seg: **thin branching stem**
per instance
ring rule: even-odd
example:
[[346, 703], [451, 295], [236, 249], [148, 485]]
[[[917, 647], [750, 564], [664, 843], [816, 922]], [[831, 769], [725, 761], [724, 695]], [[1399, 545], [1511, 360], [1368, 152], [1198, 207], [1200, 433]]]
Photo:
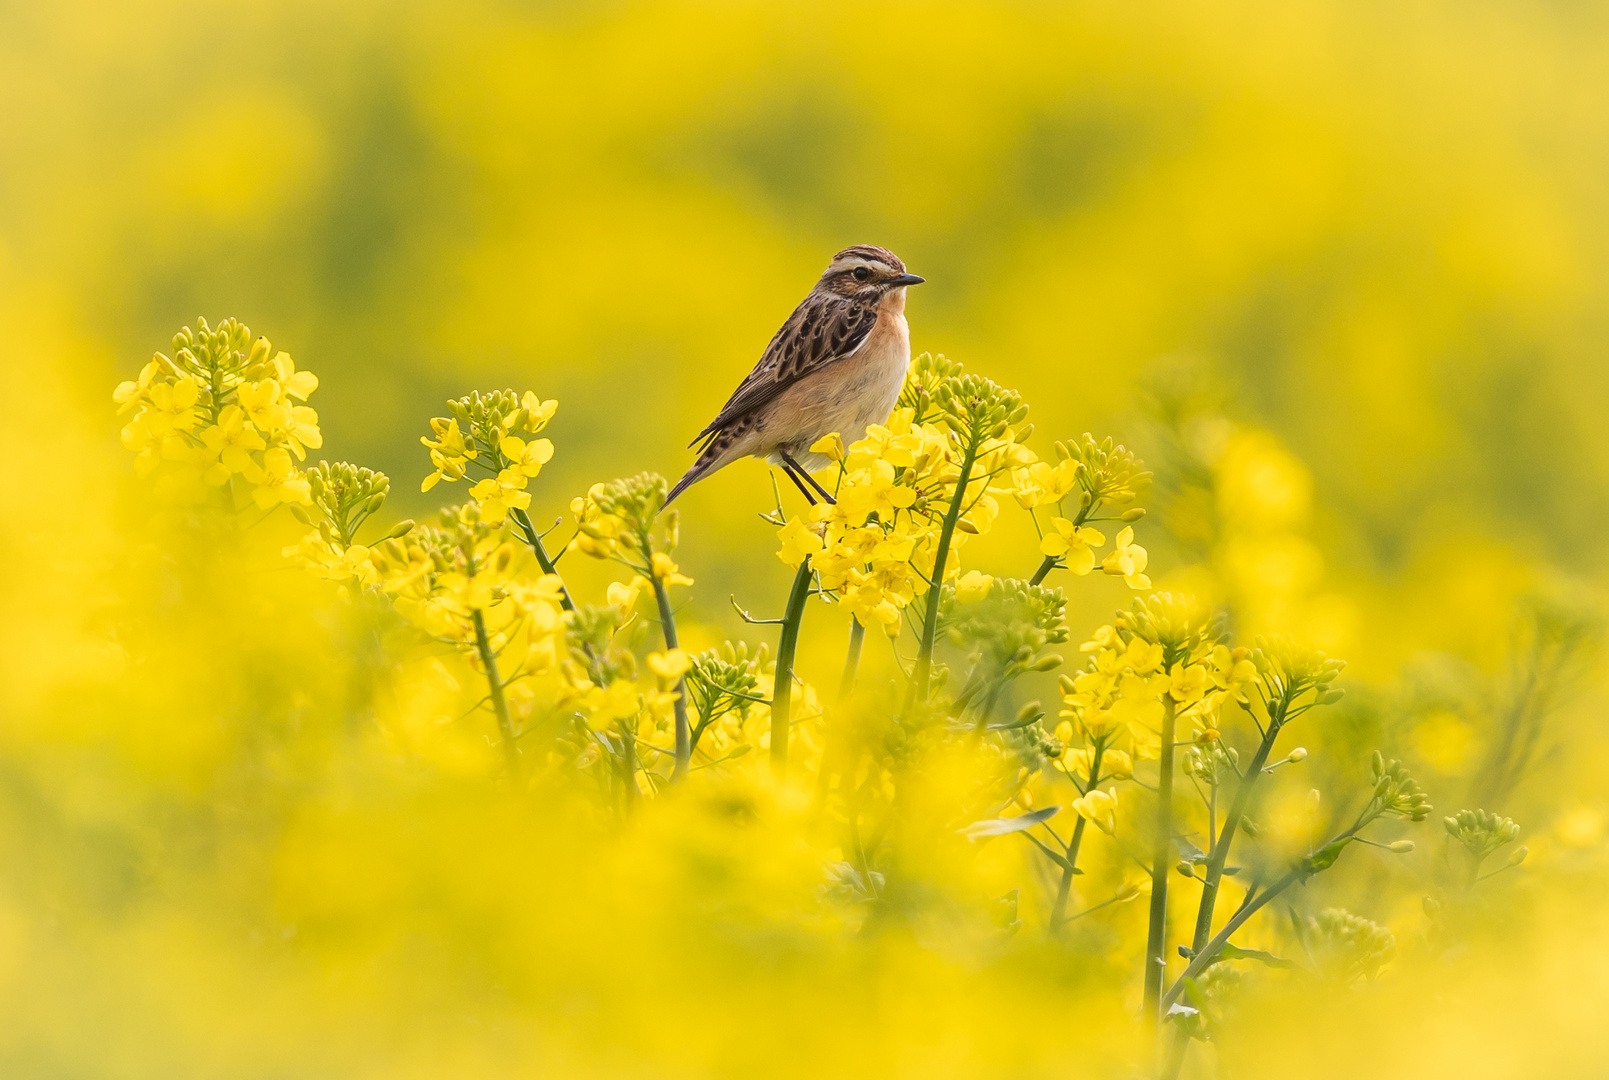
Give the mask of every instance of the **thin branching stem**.
[[1164, 694], [1159, 765], [1158, 799], [1151, 867], [1152, 886], [1143, 984], [1145, 1016], [1153, 1020], [1158, 1017], [1158, 1005], [1165, 968], [1167, 893], [1172, 835], [1172, 800], [1176, 706], [1170, 694]]
[[1251, 804], [1251, 797], [1283, 724], [1283, 712], [1288, 699], [1279, 699], [1248, 769], [1238, 783], [1221, 831], [1215, 841], [1209, 841], [1210, 848], [1201, 897], [1191, 945], [1192, 951], [1201, 951], [1210, 936], [1215, 905], [1231, 846]]
[[[1050, 919], [1049, 929], [1052, 934], [1059, 933], [1066, 920], [1066, 912], [1071, 892], [1079, 851], [1088, 820], [1080, 815], [1076, 823], [1070, 840], [1067, 846], [1066, 860]], [[1092, 750], [1091, 762], [1084, 792], [1092, 791], [1098, 780], [1105, 747], [1105, 739], [1097, 739]]]
[[924, 616], [922, 638], [907, 704], [926, 702], [929, 694], [932, 668], [932, 656], [936, 642], [938, 617], [947, 562], [954, 532], [961, 515], [962, 507], [980, 440], [975, 433], [969, 433], [955, 491], [941, 526]]
[[491, 646], [482, 610], [477, 609], [472, 612], [471, 618], [476, 640], [476, 649], [489, 685], [489, 695], [494, 709], [511, 779], [517, 781], [519, 777], [519, 756], [510, 712], [505, 693], [504, 683], [500, 679], [497, 664], [497, 658]]
[[772, 696], [770, 743], [770, 758], [773, 774], [780, 779], [786, 776], [792, 698], [793, 668], [799, 633], [812, 575], [810, 561], [806, 555], [797, 570], [782, 622]]
[[[674, 689], [677, 696], [673, 706], [675, 729], [675, 760], [672, 776], [672, 782], [680, 781], [688, 771], [691, 753], [690, 728], [686, 700], [688, 695], [685, 674], [679, 677]], [[663, 578], [656, 574], [651, 578], [659, 613], [665, 647], [668, 652], [679, 648], [678, 635], [667, 587]]]

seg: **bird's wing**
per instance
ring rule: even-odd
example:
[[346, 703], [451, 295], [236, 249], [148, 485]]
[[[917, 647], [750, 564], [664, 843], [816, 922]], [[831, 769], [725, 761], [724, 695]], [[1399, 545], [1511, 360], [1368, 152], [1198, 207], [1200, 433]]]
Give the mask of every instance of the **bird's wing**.
[[759, 361], [733, 394], [716, 418], [693, 440], [694, 444], [758, 409], [799, 380], [855, 353], [866, 341], [878, 317], [875, 309], [837, 297], [813, 294], [800, 304], [772, 339]]

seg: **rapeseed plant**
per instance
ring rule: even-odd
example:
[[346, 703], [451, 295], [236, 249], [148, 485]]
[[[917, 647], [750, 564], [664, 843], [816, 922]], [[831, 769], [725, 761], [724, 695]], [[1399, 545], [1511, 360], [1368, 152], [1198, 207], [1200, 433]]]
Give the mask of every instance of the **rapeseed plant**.
[[[1342, 662], [1283, 638], [1234, 644], [1224, 614], [1179, 591], [1154, 591], [1136, 529], [1149, 473], [1129, 449], [1091, 436], [1056, 442], [1051, 460], [1034, 455], [1022, 397], [942, 356], [919, 356], [894, 415], [856, 443], [822, 439], [836, 501], [791, 515], [778, 503], [768, 516], [794, 579], [781, 617], [746, 621], [779, 628], [776, 648], [726, 641], [696, 654], [682, 647], [671, 590], [695, 585], [675, 561], [680, 519], [663, 511], [666, 481], [650, 472], [597, 484], [570, 502], [576, 531], [553, 555], [531, 521], [532, 485], [555, 452], [542, 433], [558, 406], [531, 392], [476, 392], [451, 402], [423, 440], [433, 469], [421, 487], [466, 480], [468, 500], [424, 522], [373, 526], [390, 488], [385, 475], [349, 463], [297, 465], [321, 440], [306, 399], [318, 381], [231, 319], [212, 330], [201, 320], [114, 395], [131, 418], [123, 436], [141, 477], [165, 468], [167, 487], [224, 488], [219, 514], [284, 505], [307, 532], [283, 556], [357, 604], [401, 673], [412, 651], [458, 666], [486, 689], [469, 711], [489, 713], [507, 784], [519, 793], [580, 792], [584, 802], [631, 817], [644, 796], [664, 796], [642, 812], [673, 819], [683, 786], [748, 802], [723, 784], [763, 782], [753, 750], [767, 749], [771, 790], [812, 789], [810, 825], [841, 838], [821, 859], [818, 903], [854, 915], [862, 935], [881, 936], [921, 918], [923, 846], [1020, 836], [1048, 871], [978, 905], [979, 918], [1006, 936], [1023, 934], [1026, 897], [1043, 912], [1043, 938], [1065, 942], [1072, 922], [1149, 893], [1139, 984], [1142, 1015], [1162, 1041], [1158, 1075], [1177, 1075], [1193, 1040], [1219, 1042], [1233, 1032], [1242, 975], [1231, 961], [1310, 969], [1341, 987], [1374, 978], [1397, 952], [1390, 930], [1336, 907], [1294, 922], [1301, 963], [1230, 940], [1266, 905], [1328, 870], [1354, 842], [1407, 855], [1414, 843], [1362, 835], [1381, 819], [1425, 820], [1431, 803], [1403, 763], [1374, 753], [1361, 807], [1348, 824], [1298, 853], [1263, 840], [1255, 819], [1266, 777], [1309, 758], [1301, 746], [1274, 757], [1285, 728], [1312, 711], [1339, 703]], [[1067, 597], [1048, 575], [1085, 579], [1098, 567], [1141, 594], [1079, 645], [1079, 670], [1057, 676], [1057, 706], [1015, 702], [1017, 684], [1058, 671], [1071, 635]], [[851, 637], [836, 700], [828, 704], [796, 670], [801, 624], [812, 595], [848, 613]], [[990, 532], [1006, 499], [1031, 512], [1039, 532], [1036, 570], [1028, 580], [961, 564], [967, 540]], [[1519, 835], [1510, 819], [1464, 810], [1445, 825], [1467, 861], [1466, 886], [1493, 876], [1481, 864]], [[596, 603], [577, 603], [557, 569], [567, 551], [619, 565], [629, 572]], [[866, 628], [890, 640], [903, 686], [878, 688], [872, 713], [856, 691]], [[1201, 887], [1182, 970], [1169, 981], [1171, 874]], [[1073, 911], [1077, 878], [1087, 877], [1091, 836], [1101, 837], [1104, 864], [1139, 868], [1102, 876], [1108, 894]], [[660, 632], [653, 648], [636, 608], [651, 591]], [[1217, 920], [1219, 896], [1231, 879], [1243, 894], [1228, 920]], [[1067, 786], [1071, 829], [1058, 828], [1061, 804], [1035, 805]], [[790, 764], [789, 745], [802, 730], [809, 753]], [[1183, 780], [1200, 796], [1198, 809], [1180, 801]], [[1109, 551], [1101, 523], [1120, 526]]]

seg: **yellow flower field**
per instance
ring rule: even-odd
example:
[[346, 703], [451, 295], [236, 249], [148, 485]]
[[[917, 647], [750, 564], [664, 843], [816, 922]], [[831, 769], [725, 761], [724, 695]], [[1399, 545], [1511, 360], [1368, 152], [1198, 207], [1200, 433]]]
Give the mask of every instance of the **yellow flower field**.
[[[0, 12], [0, 384], [12, 418], [0, 545], [11, 568], [0, 611], [0, 1075], [22, 1077], [1595, 1077], [1609, 1058], [1609, 812], [1604, 639], [1609, 277], [1609, 26], [1591, 6], [1231, 2], [1226, 5], [423, 4], [68, 0]], [[818, 504], [761, 462], [739, 461], [664, 505], [703, 427], [835, 250], [885, 243], [926, 279], [908, 307], [915, 360], [887, 422], [816, 443]]]

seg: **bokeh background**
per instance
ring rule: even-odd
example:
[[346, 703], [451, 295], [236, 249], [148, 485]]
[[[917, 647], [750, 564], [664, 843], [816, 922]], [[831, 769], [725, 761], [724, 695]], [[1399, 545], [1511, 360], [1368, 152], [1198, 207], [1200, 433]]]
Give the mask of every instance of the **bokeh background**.
[[[319, 588], [261, 571], [219, 574], [174, 600], [175, 559], [142, 520], [108, 393], [195, 315], [240, 317], [317, 373], [325, 454], [389, 472], [399, 514], [423, 514], [449, 491], [417, 495], [425, 422], [449, 396], [505, 384], [561, 400], [532, 516], [553, 519], [592, 481], [644, 469], [679, 475], [685, 449], [838, 247], [884, 243], [929, 279], [910, 299], [912, 338], [1022, 391], [1043, 439], [1096, 431], [1138, 447], [1159, 474], [1146, 531], [1154, 577], [1232, 602], [1244, 630], [1295, 633], [1350, 661], [1349, 743], [1385, 744], [1431, 774], [1438, 810], [1484, 797], [1525, 824], [1533, 856], [1487, 950], [1454, 980], [1427, 974], [1353, 1003], [1316, 1002], [1247, 1060], [1462, 1076], [1597, 1075], [1609, 929], [1589, 898], [1602, 884], [1608, 755], [1594, 637], [1609, 548], [1609, 9], [1589, 3], [914, 4], [87, 2], [0, 4], [0, 382], [7, 414], [0, 525], [0, 1061], [12, 1076], [750, 1075], [773, 1071], [1016, 1076], [1122, 1067], [1126, 973], [1052, 955], [909, 950], [880, 962], [834, 938], [809, 899], [819, 865], [766, 832], [675, 824], [603, 846], [448, 773], [353, 745], [321, 704], [352, 689], [328, 662]], [[741, 462], [685, 496], [682, 564], [698, 582], [685, 613], [696, 646], [740, 630], [726, 596], [763, 610], [784, 597], [760, 465]], [[1410, 939], [1418, 894], [1378, 873], [1352, 897]], [[1541, 732], [1523, 774], [1495, 777], [1491, 761], [1517, 710]], [[1025, 574], [1021, 521], [976, 547], [980, 564]], [[1101, 580], [1073, 589], [1073, 626], [1093, 627], [1124, 593]], [[803, 648], [825, 683], [841, 654], [841, 627], [822, 618]], [[1558, 647], [1542, 706], [1525, 694]]]

